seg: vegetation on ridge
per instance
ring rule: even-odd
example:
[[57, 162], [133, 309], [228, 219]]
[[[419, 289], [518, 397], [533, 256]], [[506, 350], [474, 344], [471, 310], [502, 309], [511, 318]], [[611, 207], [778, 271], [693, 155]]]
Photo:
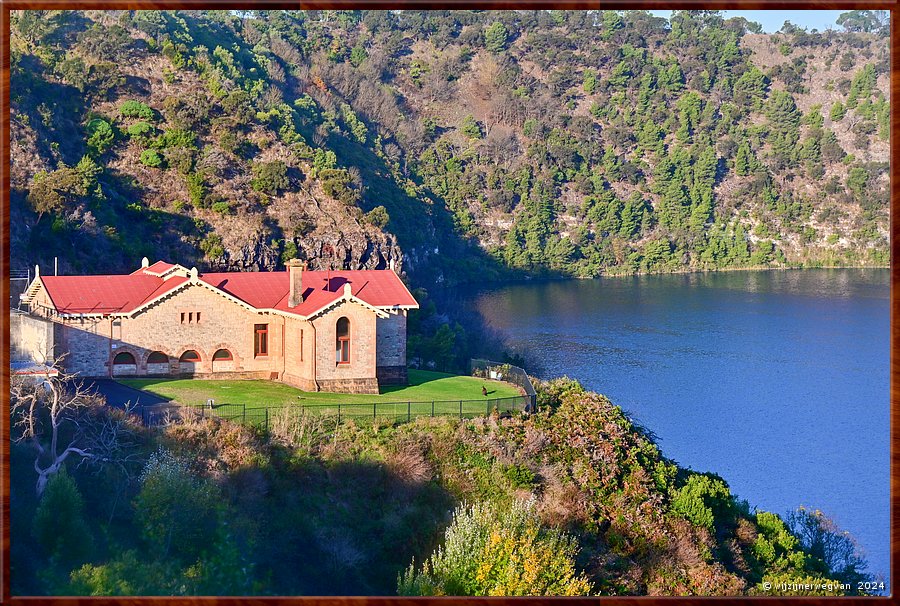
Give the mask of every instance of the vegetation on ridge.
[[[45, 262], [64, 249], [63, 270], [102, 271], [130, 269], [144, 253], [215, 267], [276, 267], [295, 255], [326, 266], [383, 266], [401, 253], [408, 274], [450, 282], [543, 274], [587, 276], [745, 266], [887, 264], [888, 44], [880, 13], [853, 11], [842, 18], [845, 31], [810, 32], [786, 22], [779, 33], [765, 34], [743, 18], [724, 19], [715, 11], [675, 11], [670, 23], [643, 11], [328, 11], [25, 11], [12, 14], [13, 252], [16, 259]], [[78, 249], [100, 251], [88, 257], [70, 254]]]
[[[119, 464], [74, 465], [52, 477], [41, 501], [36, 501], [28, 444], [14, 443], [11, 454], [12, 594], [141, 595], [229, 595], [428, 594], [777, 595], [783, 582], [821, 583], [820, 594], [842, 581], [856, 591], [856, 582], [869, 578], [852, 540], [818, 512], [799, 510], [787, 518], [754, 509], [732, 495], [722, 478], [685, 469], [662, 456], [648, 432], [632, 423], [617, 406], [566, 378], [539, 384], [540, 412], [532, 416], [422, 419], [394, 426], [378, 422], [326, 424], [315, 416], [283, 408], [264, 434], [228, 421], [196, 420], [150, 429], [130, 423]], [[82, 429], [107, 417], [121, 420], [123, 412], [104, 407], [83, 418]]]

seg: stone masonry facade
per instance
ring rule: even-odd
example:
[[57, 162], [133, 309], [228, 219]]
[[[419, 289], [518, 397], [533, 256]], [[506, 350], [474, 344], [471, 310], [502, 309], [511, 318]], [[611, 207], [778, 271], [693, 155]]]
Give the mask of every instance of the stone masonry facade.
[[[50, 317], [59, 327], [58, 347], [69, 353], [64, 361], [67, 370], [91, 377], [140, 376], [190, 377], [200, 379], [248, 378], [278, 380], [308, 391], [327, 391], [351, 393], [378, 393], [380, 384], [406, 383], [406, 309], [389, 310], [387, 318], [378, 317], [373, 309], [352, 300], [339, 301], [334, 307], [310, 320], [246, 308], [204, 285], [189, 283], [129, 317]], [[336, 328], [339, 318], [348, 318], [350, 327], [350, 363], [338, 363], [336, 356]], [[39, 292], [31, 309], [36, 313], [50, 300]], [[254, 339], [258, 330], [264, 330], [266, 346], [263, 354]]]

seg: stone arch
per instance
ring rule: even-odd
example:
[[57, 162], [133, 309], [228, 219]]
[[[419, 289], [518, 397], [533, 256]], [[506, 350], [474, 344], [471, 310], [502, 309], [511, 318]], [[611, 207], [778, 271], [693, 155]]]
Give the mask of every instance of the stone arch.
[[[186, 344], [180, 348], [178, 358], [178, 370], [180, 374], [194, 374], [202, 372], [208, 368], [209, 361], [209, 357], [203, 349], [193, 344]], [[199, 358], [194, 360], [185, 359], [185, 355], [192, 351]]]
[[146, 362], [148, 364], [160, 364], [169, 362], [169, 356], [163, 352], [156, 350], [149, 352]]
[[148, 351], [147, 355], [144, 361], [145, 368], [148, 375], [167, 375], [171, 374], [171, 365], [172, 357], [162, 348], [155, 348]]
[[124, 347], [120, 346], [110, 352], [111, 358], [109, 362], [112, 376], [132, 376], [138, 374], [137, 360], [141, 357], [139, 352], [129, 347]]
[[137, 362], [133, 354], [129, 352], [125, 351], [120, 351], [114, 356], [113, 363], [115, 365], [135, 365], [136, 367]]
[[216, 346], [210, 361], [212, 372], [231, 372], [237, 369], [237, 357], [234, 352], [233, 348], [225, 344], [220, 344]]

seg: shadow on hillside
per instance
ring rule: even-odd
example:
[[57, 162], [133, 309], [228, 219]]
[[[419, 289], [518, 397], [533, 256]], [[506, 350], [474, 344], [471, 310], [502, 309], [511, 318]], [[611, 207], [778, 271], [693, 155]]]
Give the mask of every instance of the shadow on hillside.
[[38, 154], [49, 163], [51, 169], [56, 167], [58, 159], [70, 166], [76, 164], [86, 152], [86, 138], [81, 123], [86, 110], [83, 93], [73, 86], [48, 80], [45, 76], [45, 67], [35, 55], [22, 55], [10, 75], [10, 97], [13, 112], [27, 116], [27, 122], [36, 135], [34, 139]]
[[272, 571], [271, 589], [277, 593], [292, 595], [395, 595], [398, 576], [413, 562], [423, 562], [439, 543], [443, 531], [450, 522], [448, 513], [454, 505], [453, 497], [430, 478], [431, 472], [425, 458], [393, 456], [385, 463], [352, 459], [312, 459], [291, 470], [297, 481], [287, 481], [265, 524], [267, 548], [262, 555], [259, 569]]
[[203, 225], [198, 225], [188, 217], [158, 209], [151, 209], [138, 204], [144, 193], [132, 177], [107, 168], [98, 178], [106, 199], [88, 202], [67, 220], [46, 213], [39, 218], [29, 206], [24, 191], [15, 191], [11, 197], [19, 224], [12, 228], [13, 236], [12, 250], [16, 265], [53, 267], [54, 257], [58, 257], [60, 273], [96, 273], [98, 259], [103, 259], [103, 271], [129, 273], [139, 267], [141, 258], [175, 260], [189, 267], [199, 263], [202, 253], [190, 243], [198, 240], [205, 234]]

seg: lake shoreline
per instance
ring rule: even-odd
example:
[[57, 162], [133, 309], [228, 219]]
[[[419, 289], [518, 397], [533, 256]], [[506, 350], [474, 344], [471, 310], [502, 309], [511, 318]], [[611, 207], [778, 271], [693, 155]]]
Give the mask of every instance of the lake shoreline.
[[[824, 511], [866, 547], [871, 571], [889, 574], [889, 546], [883, 539], [889, 527], [889, 374], [890, 268], [868, 266], [843, 268], [769, 267], [752, 275], [746, 267], [704, 272], [703, 278], [665, 278], [666, 274], [646, 274], [626, 280], [530, 280], [457, 292], [459, 306], [478, 312], [489, 326], [503, 334], [513, 350], [538, 359], [542, 377], [570, 376], [589, 390], [605, 395], [639, 425], [652, 429], [665, 453], [685, 467], [711, 471], [727, 479], [733, 491], [769, 511], [784, 513], [800, 505]], [[865, 434], [853, 430], [864, 416], [875, 429]], [[838, 486], [822, 479], [836, 476], [844, 479]]]
[[512, 278], [493, 280], [462, 282], [450, 285], [444, 284], [436, 284], [426, 288], [437, 295], [442, 295], [461, 288], [465, 289], [480, 290], [486, 288], [532, 284], [555, 283], [574, 281], [583, 281], [587, 282], [595, 280], [674, 275], [713, 274], [722, 274], [746, 272], [783, 272], [817, 270], [891, 270], [891, 265], [839, 265], [837, 266], [781, 266], [777, 267], [763, 266], [734, 267], [710, 269], [692, 269], [688, 268], [663, 272], [649, 272], [643, 271], [624, 273], [603, 274], [596, 276], [528, 276], [521, 278]]

